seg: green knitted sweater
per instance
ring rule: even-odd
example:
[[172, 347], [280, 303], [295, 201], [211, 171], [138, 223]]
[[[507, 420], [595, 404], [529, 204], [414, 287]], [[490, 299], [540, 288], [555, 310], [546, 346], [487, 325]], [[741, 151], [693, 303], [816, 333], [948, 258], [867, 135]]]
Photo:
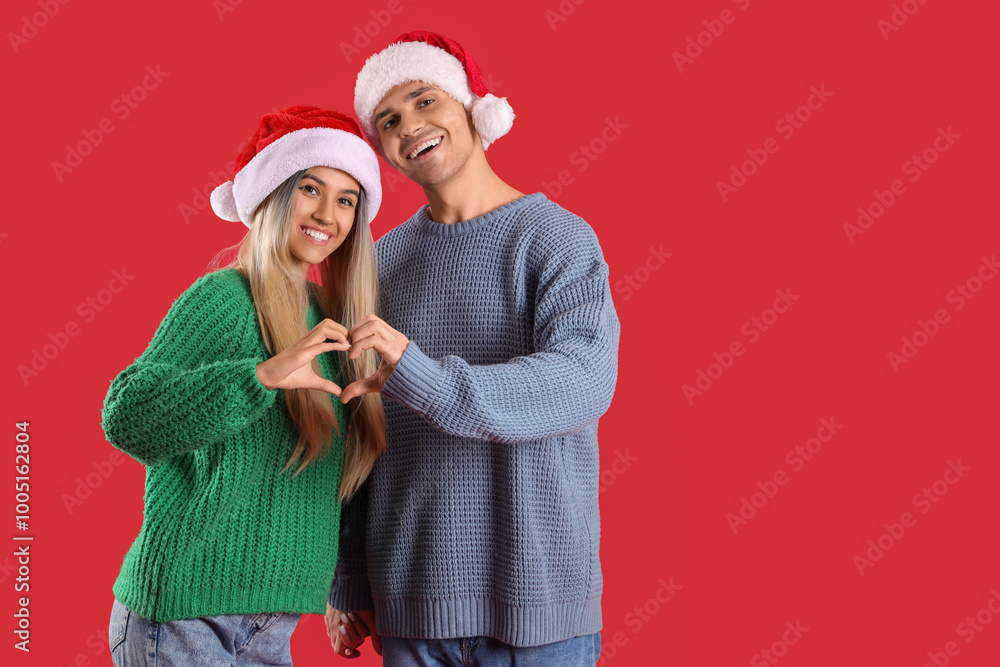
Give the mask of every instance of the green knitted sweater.
[[[138, 537], [128, 551], [113, 589], [115, 598], [145, 618], [160, 621], [216, 615], [274, 612], [323, 613], [337, 562], [340, 505], [338, 501], [347, 426], [340, 401], [332, 398], [342, 435], [334, 434], [329, 452], [295, 476], [294, 468], [282, 473], [297, 438], [281, 390], [266, 390], [255, 376], [255, 366], [269, 357], [262, 340], [248, 282], [237, 270], [227, 269], [201, 277], [176, 300], [145, 352], [113, 380], [104, 403], [102, 426], [109, 442], [146, 466], [143, 522]], [[339, 383], [337, 357], [323, 353], [319, 361], [323, 376]], [[310, 329], [323, 317], [314, 302], [306, 313]]]

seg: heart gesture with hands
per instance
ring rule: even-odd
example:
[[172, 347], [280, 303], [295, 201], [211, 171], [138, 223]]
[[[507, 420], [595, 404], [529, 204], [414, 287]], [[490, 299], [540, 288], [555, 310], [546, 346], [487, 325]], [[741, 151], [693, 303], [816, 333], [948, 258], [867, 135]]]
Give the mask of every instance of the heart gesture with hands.
[[256, 366], [256, 374], [262, 385], [269, 389], [293, 389], [302, 388], [315, 389], [341, 396], [342, 390], [337, 384], [318, 375], [314, 370], [312, 364], [313, 359], [321, 353], [335, 351], [345, 351], [351, 348], [348, 337], [348, 331], [344, 326], [330, 319], [325, 319], [299, 340], [276, 355]]
[[[348, 331], [343, 325], [326, 318], [298, 341], [266, 361], [256, 365], [256, 374], [262, 385], [269, 389], [286, 389], [305, 388], [321, 390], [339, 396], [345, 404], [353, 398], [367, 393], [380, 392], [386, 381], [401, 358], [409, 342], [407, 338], [373, 314], [369, 314]], [[312, 366], [312, 360], [321, 353], [335, 351], [348, 351], [349, 359], [355, 359], [365, 350], [374, 349], [381, 357], [381, 362], [375, 373], [367, 378], [353, 382], [343, 390], [335, 383], [316, 374]]]

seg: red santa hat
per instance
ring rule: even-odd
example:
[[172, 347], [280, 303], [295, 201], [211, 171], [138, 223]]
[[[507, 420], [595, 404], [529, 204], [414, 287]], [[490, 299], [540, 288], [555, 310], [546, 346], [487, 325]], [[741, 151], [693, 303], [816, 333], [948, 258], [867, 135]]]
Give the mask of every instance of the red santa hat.
[[292, 106], [261, 117], [257, 131], [235, 162], [235, 178], [216, 187], [210, 198], [213, 210], [221, 218], [231, 221], [241, 221], [250, 228], [254, 211], [279, 185], [300, 170], [321, 166], [342, 170], [356, 179], [365, 191], [369, 221], [375, 217], [380, 207], [382, 196], [378, 159], [355, 121], [345, 114], [308, 106]]
[[384, 156], [378, 134], [373, 123], [374, 112], [386, 93], [397, 85], [413, 81], [422, 81], [436, 86], [458, 101], [470, 112], [484, 149], [511, 129], [515, 115], [506, 98], [498, 98], [489, 93], [483, 76], [473, 56], [454, 40], [430, 31], [415, 31], [403, 35], [380, 52], [369, 57], [358, 75], [355, 90], [355, 111], [366, 134], [373, 147]]

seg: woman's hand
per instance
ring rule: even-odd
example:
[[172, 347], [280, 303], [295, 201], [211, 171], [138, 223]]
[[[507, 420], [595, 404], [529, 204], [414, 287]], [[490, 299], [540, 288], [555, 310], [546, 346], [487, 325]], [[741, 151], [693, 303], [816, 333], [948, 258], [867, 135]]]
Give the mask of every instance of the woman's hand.
[[316, 374], [312, 367], [312, 360], [321, 353], [338, 350], [343, 351], [350, 349], [347, 329], [342, 325], [330, 319], [325, 319], [298, 341], [276, 355], [256, 366], [256, 375], [261, 384], [269, 389], [287, 389], [304, 388], [321, 390], [339, 396], [343, 393], [338, 385]]
[[373, 648], [378, 655], [382, 655], [381, 639], [375, 624], [374, 610], [370, 610], [348, 613], [340, 612], [327, 604], [325, 618], [326, 630], [332, 646], [336, 654], [349, 659], [353, 659], [362, 655], [358, 649], [364, 642], [365, 637], [371, 636]]

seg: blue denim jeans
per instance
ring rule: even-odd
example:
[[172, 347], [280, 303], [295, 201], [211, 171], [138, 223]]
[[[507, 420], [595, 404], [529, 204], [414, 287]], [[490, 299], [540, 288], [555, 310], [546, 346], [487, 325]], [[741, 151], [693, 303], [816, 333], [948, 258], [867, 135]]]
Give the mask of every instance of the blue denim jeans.
[[600, 632], [540, 646], [526, 647], [515, 647], [489, 637], [480, 637], [449, 639], [414, 639], [383, 636], [383, 663], [385, 667], [594, 667], [600, 655]]
[[290, 650], [290, 639], [300, 614], [270, 613], [214, 616], [163, 622], [149, 621], [116, 600], [110, 618], [109, 635], [112, 662], [117, 667], [213, 667], [236, 666], [240, 667], [292, 665]]

